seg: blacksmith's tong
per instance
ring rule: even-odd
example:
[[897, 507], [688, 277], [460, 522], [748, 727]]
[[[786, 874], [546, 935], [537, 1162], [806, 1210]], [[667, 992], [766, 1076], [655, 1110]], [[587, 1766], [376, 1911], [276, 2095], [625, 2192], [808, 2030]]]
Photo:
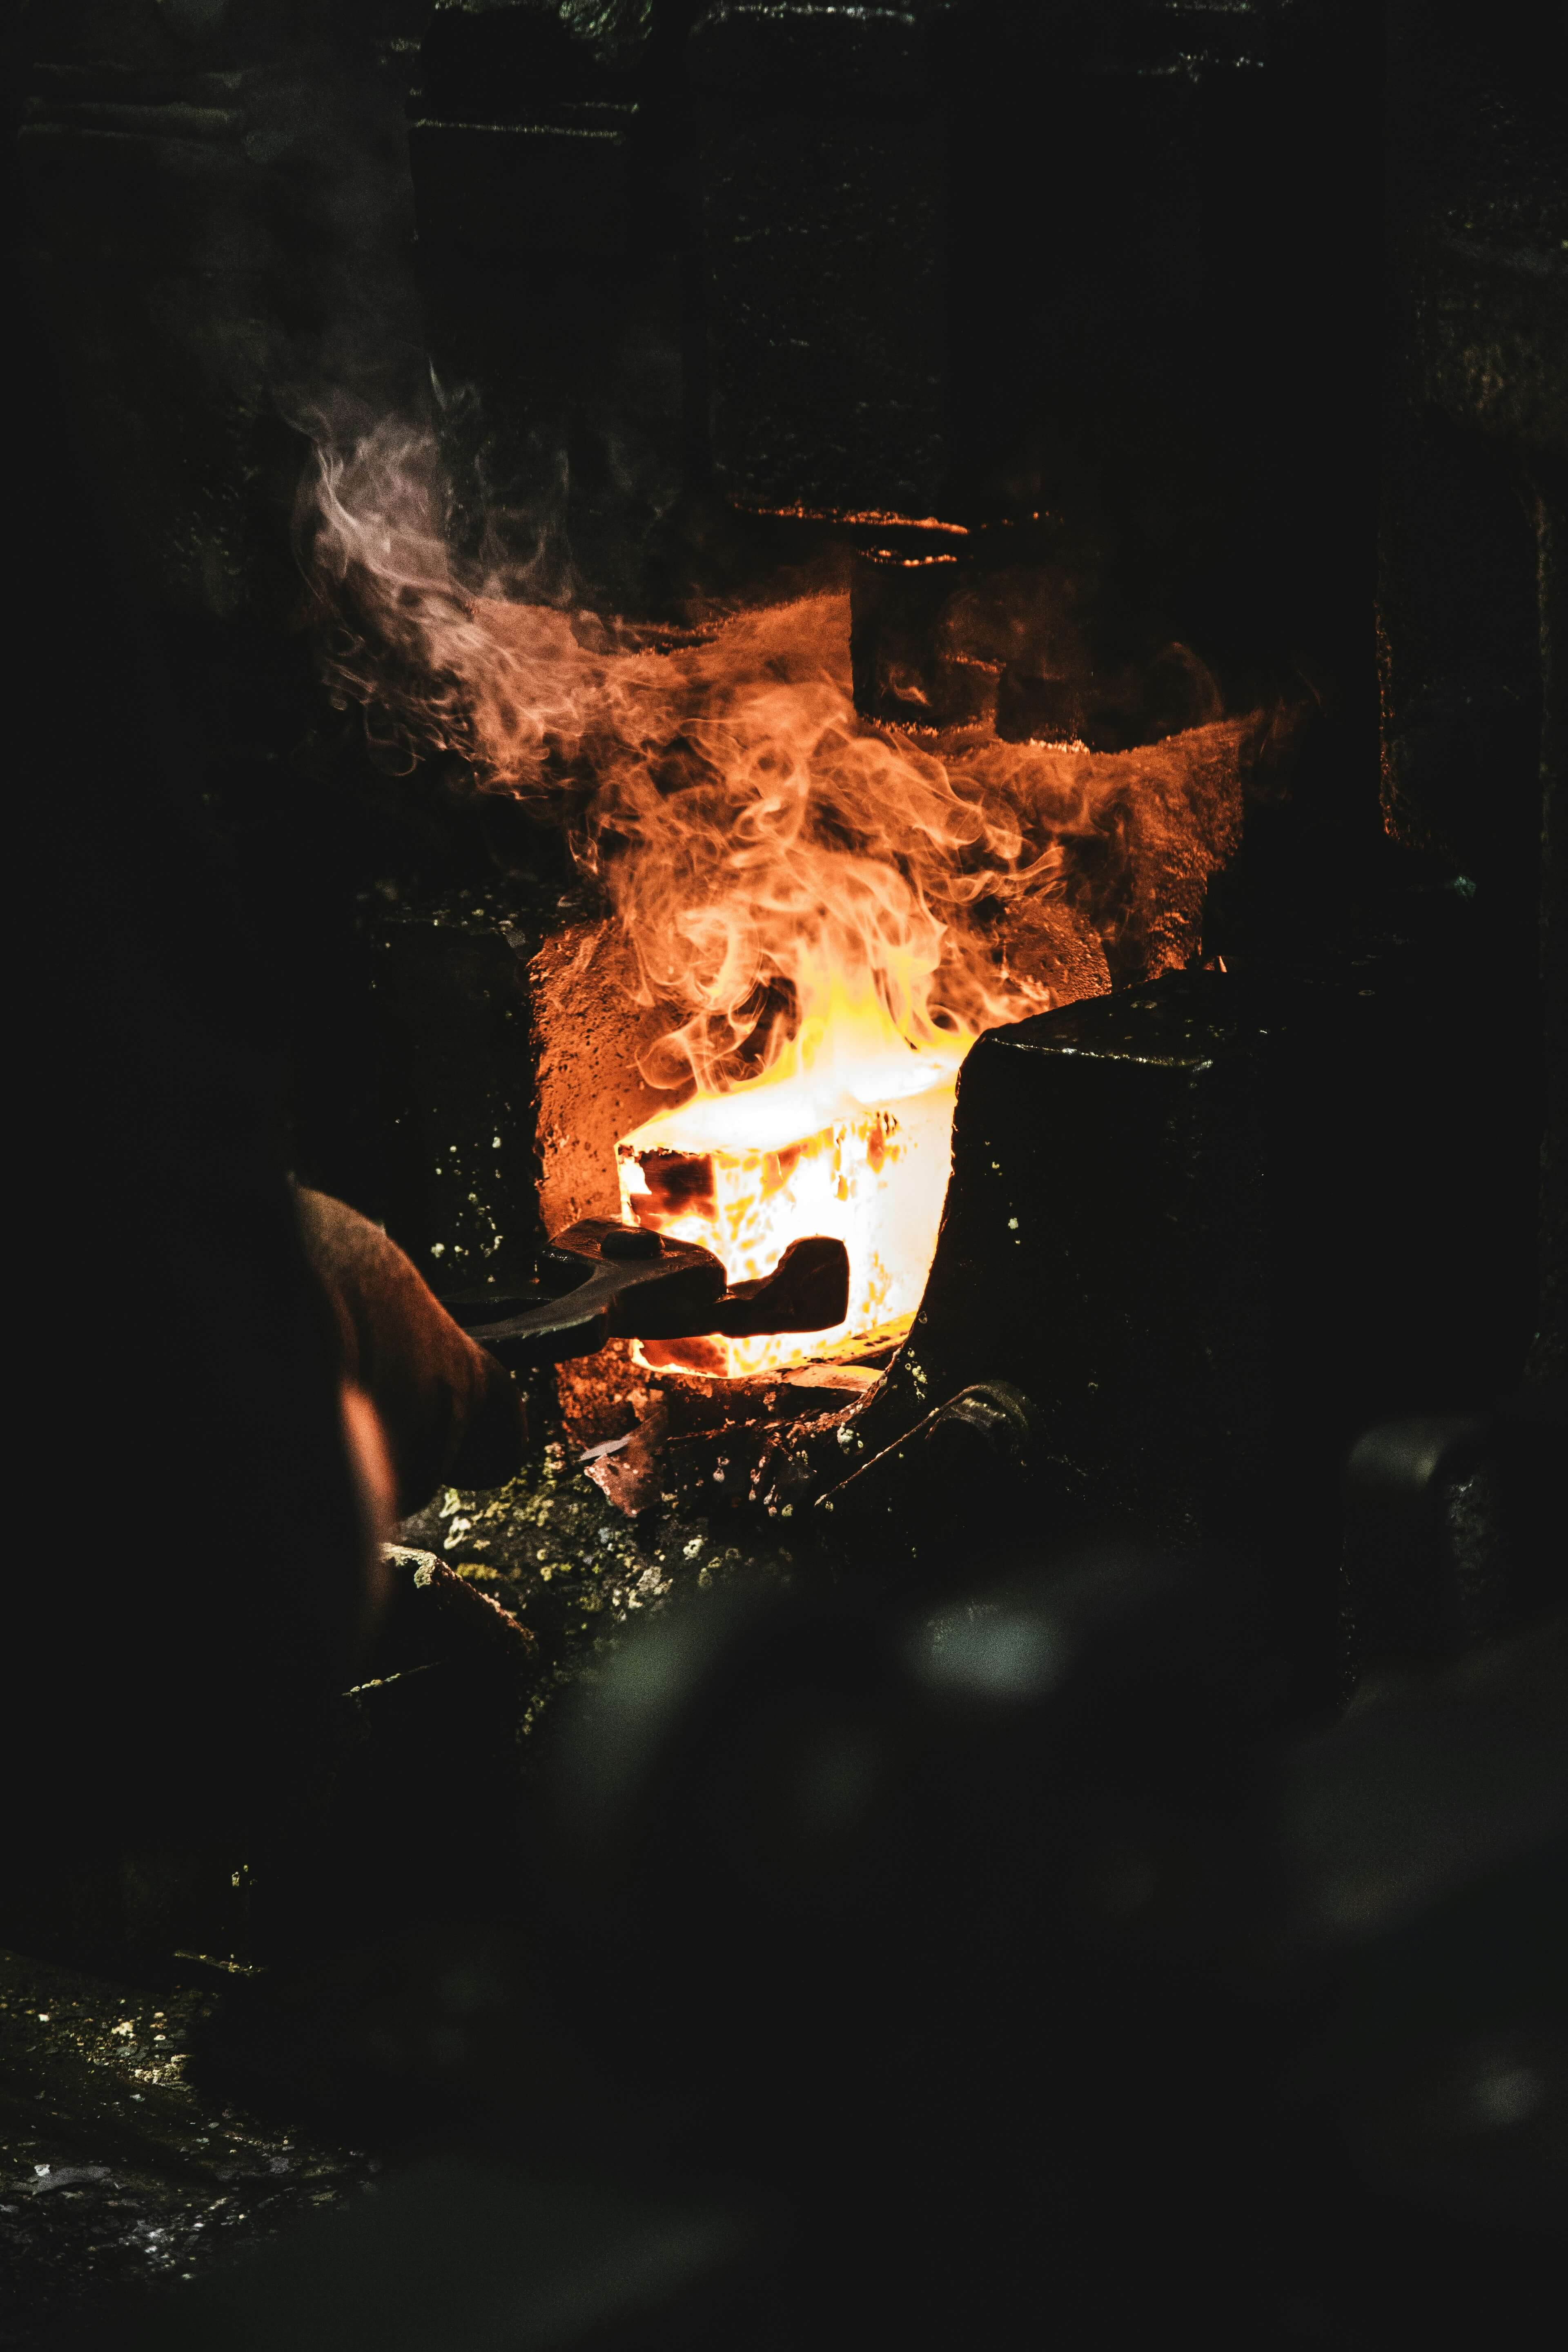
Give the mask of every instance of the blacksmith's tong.
[[514, 1370], [595, 1352], [613, 1338], [669, 1339], [717, 1334], [732, 1337], [825, 1330], [842, 1321], [847, 1311], [849, 1263], [843, 1242], [822, 1235], [798, 1239], [786, 1248], [771, 1276], [730, 1286], [720, 1257], [701, 1246], [607, 1219], [585, 1219], [562, 1232], [539, 1252], [536, 1281], [530, 1288], [446, 1297], [442, 1303], [472, 1339]]

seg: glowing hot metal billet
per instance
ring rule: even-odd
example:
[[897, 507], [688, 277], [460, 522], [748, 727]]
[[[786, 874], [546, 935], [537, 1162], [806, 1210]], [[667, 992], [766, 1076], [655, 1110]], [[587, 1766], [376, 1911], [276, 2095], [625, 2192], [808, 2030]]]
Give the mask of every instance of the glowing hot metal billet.
[[795, 1367], [824, 1356], [862, 1352], [901, 1338], [918, 1307], [934, 1251], [949, 1173], [956, 1073], [931, 1057], [892, 1054], [876, 1070], [879, 1099], [834, 1098], [803, 1078], [696, 1100], [647, 1121], [618, 1147], [624, 1213], [672, 1239], [699, 1244], [720, 1257], [732, 1284], [767, 1274], [798, 1234], [841, 1240], [849, 1256], [849, 1295], [842, 1320], [830, 1329], [808, 1335], [782, 1331], [643, 1344], [645, 1360], [727, 1377]]

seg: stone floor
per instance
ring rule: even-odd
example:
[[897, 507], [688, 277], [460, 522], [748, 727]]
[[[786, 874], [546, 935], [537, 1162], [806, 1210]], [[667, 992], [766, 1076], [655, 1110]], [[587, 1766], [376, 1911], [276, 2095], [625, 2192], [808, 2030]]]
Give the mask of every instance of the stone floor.
[[202, 2274], [244, 2246], [278, 2234], [321, 2206], [357, 2193], [380, 2169], [379, 2158], [263, 2117], [186, 2081], [190, 2045], [221, 1998], [220, 1985], [128, 1985], [7, 1952], [0, 1954], [0, 2345], [5, 2352], [52, 2352], [122, 2302]]

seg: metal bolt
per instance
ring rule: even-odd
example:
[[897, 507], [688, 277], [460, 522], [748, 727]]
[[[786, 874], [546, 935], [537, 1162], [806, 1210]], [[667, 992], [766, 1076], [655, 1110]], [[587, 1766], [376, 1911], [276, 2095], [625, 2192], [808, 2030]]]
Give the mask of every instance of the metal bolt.
[[662, 1255], [663, 1244], [660, 1235], [648, 1228], [637, 1227], [616, 1227], [605, 1234], [600, 1244], [601, 1256], [621, 1260], [647, 1259]]

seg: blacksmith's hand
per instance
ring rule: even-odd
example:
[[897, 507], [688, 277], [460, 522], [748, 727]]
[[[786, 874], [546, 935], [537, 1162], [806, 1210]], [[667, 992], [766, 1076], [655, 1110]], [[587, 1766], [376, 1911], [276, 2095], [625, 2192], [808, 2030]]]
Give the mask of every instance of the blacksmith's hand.
[[395, 1493], [395, 1510], [400, 1519], [423, 1507], [441, 1484], [480, 1488], [500, 1485], [521, 1467], [528, 1429], [523, 1401], [510, 1373], [465, 1333], [441, 1306], [401, 1249], [373, 1222], [331, 1197], [301, 1188], [297, 1195], [305, 1253], [326, 1294], [338, 1327], [344, 1383], [367, 1396], [382, 1426]]

